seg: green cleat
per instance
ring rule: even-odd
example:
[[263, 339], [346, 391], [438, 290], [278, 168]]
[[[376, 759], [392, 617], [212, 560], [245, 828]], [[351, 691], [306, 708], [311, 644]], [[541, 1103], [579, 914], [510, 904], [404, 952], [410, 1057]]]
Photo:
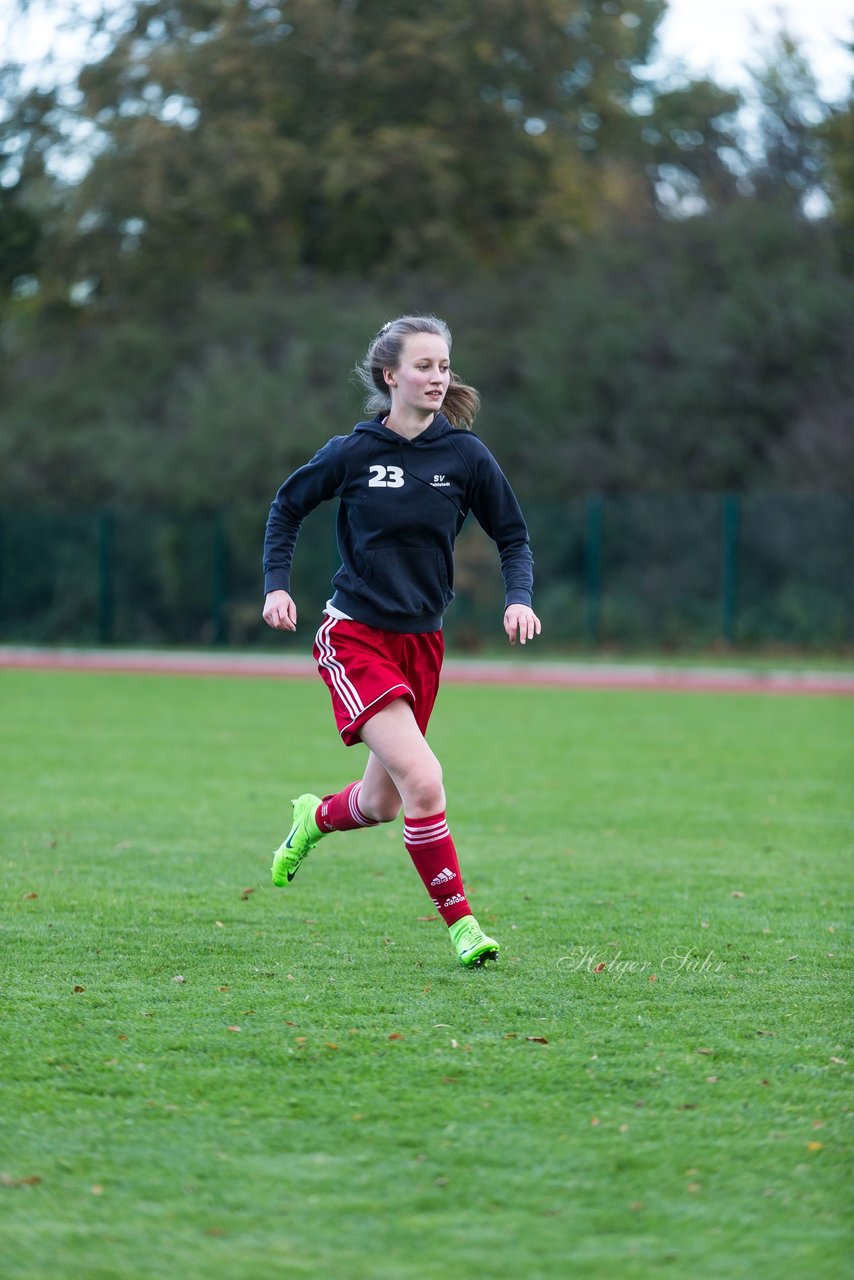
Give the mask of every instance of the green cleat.
[[310, 793], [305, 793], [292, 801], [293, 809], [293, 825], [286, 839], [274, 854], [271, 870], [273, 883], [281, 887], [293, 879], [303, 860], [326, 833], [320, 831], [315, 821], [315, 812], [321, 802], [320, 798]]
[[474, 917], [470, 915], [462, 918], [450, 926], [449, 932], [460, 964], [466, 967], [480, 967], [486, 962], [496, 960], [500, 947], [498, 942], [484, 934]]

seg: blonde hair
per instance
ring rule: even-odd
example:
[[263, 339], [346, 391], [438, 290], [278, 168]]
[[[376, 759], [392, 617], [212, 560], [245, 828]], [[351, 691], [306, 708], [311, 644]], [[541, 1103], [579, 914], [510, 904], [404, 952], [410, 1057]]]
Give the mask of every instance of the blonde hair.
[[[433, 315], [409, 315], [387, 322], [371, 342], [364, 358], [356, 367], [356, 374], [368, 393], [364, 406], [365, 411], [374, 414], [388, 411], [391, 406], [390, 392], [383, 376], [383, 369], [396, 369], [399, 365], [404, 343], [408, 336], [419, 333], [429, 333], [441, 337], [451, 351], [452, 335], [446, 323]], [[469, 430], [480, 407], [480, 396], [476, 389], [463, 383], [452, 370], [450, 383], [441, 410], [455, 428]]]

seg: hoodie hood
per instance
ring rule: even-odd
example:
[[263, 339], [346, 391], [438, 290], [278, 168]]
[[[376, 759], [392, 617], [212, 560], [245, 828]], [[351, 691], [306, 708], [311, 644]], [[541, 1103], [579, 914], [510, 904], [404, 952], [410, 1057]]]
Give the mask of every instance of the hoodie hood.
[[374, 419], [358, 422], [354, 428], [354, 432], [364, 433], [385, 441], [400, 444], [408, 444], [415, 446], [432, 442], [450, 433], [455, 433], [455, 429], [443, 413], [437, 412], [429, 426], [411, 441], [385, 426], [381, 420], [386, 414], [378, 414]]

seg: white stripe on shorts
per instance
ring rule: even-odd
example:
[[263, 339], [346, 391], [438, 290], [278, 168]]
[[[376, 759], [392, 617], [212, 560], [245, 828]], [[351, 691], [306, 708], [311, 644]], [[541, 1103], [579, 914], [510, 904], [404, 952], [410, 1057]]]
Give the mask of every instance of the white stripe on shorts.
[[346, 675], [343, 665], [336, 657], [336, 653], [331, 637], [331, 633], [336, 624], [336, 619], [328, 618], [317, 631], [316, 641], [320, 655], [318, 664], [329, 673], [332, 685], [353, 720], [363, 712], [364, 706], [358, 692]]

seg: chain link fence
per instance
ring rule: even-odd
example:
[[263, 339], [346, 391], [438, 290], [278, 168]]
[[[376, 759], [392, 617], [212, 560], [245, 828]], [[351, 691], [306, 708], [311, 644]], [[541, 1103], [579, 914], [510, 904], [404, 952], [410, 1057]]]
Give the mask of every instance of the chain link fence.
[[[569, 649], [628, 648], [786, 647], [813, 650], [843, 649], [854, 645], [854, 496], [840, 495], [594, 495], [560, 504], [524, 501], [535, 556], [536, 606], [550, 645]], [[0, 512], [0, 641], [8, 643], [274, 647], [282, 642], [261, 621], [262, 590], [260, 561], [266, 510], [237, 507], [207, 516], [132, 510]], [[448, 647], [473, 651], [500, 643], [503, 594], [496, 549], [470, 518], [457, 543], [457, 597], [446, 618]], [[296, 551], [293, 590], [303, 624], [294, 643], [308, 649], [337, 565], [332, 503], [307, 518]]]

